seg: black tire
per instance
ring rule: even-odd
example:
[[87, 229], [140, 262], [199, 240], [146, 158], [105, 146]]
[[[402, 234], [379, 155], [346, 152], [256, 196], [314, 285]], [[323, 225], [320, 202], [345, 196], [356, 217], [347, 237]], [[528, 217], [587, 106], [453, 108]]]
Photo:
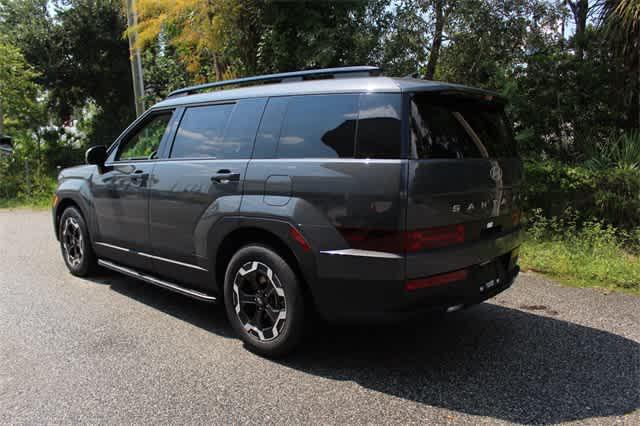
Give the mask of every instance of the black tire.
[[[68, 207], [63, 212], [59, 224], [60, 245], [63, 258], [68, 269], [74, 276], [84, 277], [88, 276], [95, 271], [97, 264], [96, 258], [91, 243], [86, 223], [82, 215], [78, 209], [74, 207]], [[76, 246], [71, 243], [72, 238], [75, 242]], [[69, 235], [73, 232], [73, 236]]]
[[[224, 301], [228, 318], [233, 328], [249, 349], [258, 354], [268, 357], [279, 357], [291, 352], [300, 341], [306, 328], [305, 300], [301, 282], [286, 261], [270, 248], [259, 245], [248, 245], [238, 250], [228, 264], [225, 276], [224, 289]], [[272, 280], [268, 279], [270, 269]], [[240, 305], [240, 295], [244, 303]], [[247, 299], [256, 299], [252, 303]], [[256, 327], [263, 324], [267, 327]], [[285, 317], [281, 317], [283, 309]], [[273, 316], [278, 317], [273, 322]]]

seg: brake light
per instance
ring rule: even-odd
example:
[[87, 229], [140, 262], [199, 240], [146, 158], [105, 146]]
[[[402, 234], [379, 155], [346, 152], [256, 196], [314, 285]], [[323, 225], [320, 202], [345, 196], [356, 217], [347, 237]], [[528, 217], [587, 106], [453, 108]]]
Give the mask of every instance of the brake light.
[[465, 227], [462, 223], [456, 225], [411, 231], [407, 232], [405, 248], [407, 252], [413, 252], [425, 249], [437, 248], [462, 243], [465, 241]]
[[403, 232], [362, 228], [339, 228], [337, 229], [352, 248], [366, 250], [383, 251], [395, 253], [414, 252], [426, 249], [438, 248], [465, 242], [465, 226], [462, 224]]
[[457, 271], [433, 276], [431, 277], [412, 280], [408, 281], [405, 285], [405, 291], [411, 291], [427, 288], [431, 288], [459, 281], [465, 280], [468, 276], [468, 269], [463, 269]]

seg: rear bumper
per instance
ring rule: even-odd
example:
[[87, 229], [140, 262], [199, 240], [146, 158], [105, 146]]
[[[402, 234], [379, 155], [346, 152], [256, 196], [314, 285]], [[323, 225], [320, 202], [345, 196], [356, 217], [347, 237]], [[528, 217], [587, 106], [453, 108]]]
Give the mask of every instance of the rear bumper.
[[[407, 319], [426, 312], [445, 311], [449, 308], [460, 305], [466, 306], [476, 304], [493, 297], [511, 286], [519, 272], [516, 249], [521, 243], [523, 233], [519, 230], [496, 239], [411, 257], [387, 258], [371, 258], [351, 256], [334, 256], [320, 254], [318, 261], [318, 279], [312, 289], [319, 313], [327, 320], [337, 322], [385, 322]], [[470, 273], [465, 280], [428, 288], [410, 291], [405, 290], [407, 279], [426, 277], [467, 268]], [[482, 270], [481, 264], [502, 261], [504, 266], [502, 278], [499, 283], [492, 283], [487, 289], [486, 283], [492, 280]]]

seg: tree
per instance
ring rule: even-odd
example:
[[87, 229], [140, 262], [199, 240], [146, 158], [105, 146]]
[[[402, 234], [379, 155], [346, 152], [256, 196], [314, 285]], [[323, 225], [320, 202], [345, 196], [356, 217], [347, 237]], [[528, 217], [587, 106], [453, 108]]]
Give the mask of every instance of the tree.
[[90, 101], [99, 108], [89, 134], [90, 144], [110, 144], [118, 134], [135, 116], [127, 41], [121, 37], [126, 28], [126, 21], [119, 0], [67, 0], [63, 3], [55, 1], [39, 0], [0, 0], [0, 32], [22, 51], [26, 59], [38, 73], [37, 81], [48, 93], [47, 100], [51, 119], [57, 124], [68, 122], [75, 112], [85, 108]]
[[21, 52], [15, 47], [0, 39], [0, 82], [0, 135], [5, 134], [5, 117], [8, 124], [30, 127], [31, 119], [38, 112], [37, 98], [39, 89], [35, 81], [37, 74], [25, 60]]

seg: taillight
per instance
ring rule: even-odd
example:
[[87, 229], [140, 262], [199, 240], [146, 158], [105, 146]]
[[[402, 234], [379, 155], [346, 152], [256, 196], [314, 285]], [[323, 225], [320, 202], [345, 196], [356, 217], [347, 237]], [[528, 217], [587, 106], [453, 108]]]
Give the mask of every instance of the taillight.
[[407, 252], [414, 252], [425, 249], [438, 248], [465, 242], [465, 227], [462, 223], [456, 225], [432, 228], [407, 232], [406, 239], [406, 243], [405, 247]]
[[461, 224], [403, 232], [371, 229], [363, 228], [338, 228], [338, 230], [352, 248], [366, 250], [383, 251], [395, 253], [414, 252], [426, 249], [438, 248], [463, 243], [465, 240], [465, 226]]
[[420, 289], [436, 287], [454, 282], [465, 280], [468, 276], [468, 269], [463, 269], [457, 271], [433, 276], [431, 277], [412, 280], [408, 281], [405, 285], [405, 291], [412, 291]]

